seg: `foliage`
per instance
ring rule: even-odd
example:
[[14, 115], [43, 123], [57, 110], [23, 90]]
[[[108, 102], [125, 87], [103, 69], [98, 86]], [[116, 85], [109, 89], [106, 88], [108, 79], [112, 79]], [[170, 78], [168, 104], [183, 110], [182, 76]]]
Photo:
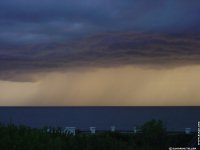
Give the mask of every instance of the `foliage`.
[[143, 137], [143, 143], [145, 143], [145, 146], [148, 147], [152, 147], [154, 149], [159, 149], [165, 147], [166, 147], [167, 133], [166, 129], [162, 121], [160, 120], [153, 120], [146, 122], [141, 128], [142, 132], [141, 136]]
[[[157, 121], [153, 120], [144, 124], [141, 128], [143, 132], [136, 134], [129, 134], [114, 132], [110, 132], [98, 133], [94, 135], [88, 134], [82, 134], [80, 133], [75, 136], [70, 135], [66, 135], [62, 133], [60, 128], [52, 128], [52, 132], [47, 132], [47, 128], [41, 129], [35, 129], [25, 126], [6, 125], [0, 124], [0, 149], [5, 150], [65, 150], [134, 150], [134, 149], [138, 150], [142, 150], [149, 149], [147, 150], [156, 149], [166, 149], [168, 145], [174, 145], [184, 142], [188, 143], [194, 136], [184, 138], [187, 135], [179, 135], [183, 141], [179, 141], [175, 140], [176, 136], [168, 136], [164, 127], [161, 121]], [[167, 136], [168, 140], [164, 140]]]

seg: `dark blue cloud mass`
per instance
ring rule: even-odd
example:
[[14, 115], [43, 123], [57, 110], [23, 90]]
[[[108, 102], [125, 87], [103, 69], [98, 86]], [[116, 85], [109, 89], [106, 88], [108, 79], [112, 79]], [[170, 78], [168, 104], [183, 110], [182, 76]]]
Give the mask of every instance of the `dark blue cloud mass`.
[[13, 0], [0, 0], [0, 42], [17, 43], [33, 43], [55, 41], [64, 41], [69, 39], [96, 33], [112, 31], [115, 32], [129, 31], [136, 32], [143, 32], [188, 33], [199, 33], [200, 31], [198, 27], [200, 24], [199, 12], [200, 14], [200, 2], [197, 0], [166, 0], [168, 1], [160, 0], [151, 1], [147, 0], [95, 0], [75, 0], [77, 1], [69, 0]]
[[186, 63], [199, 64], [200, 52], [199, 53], [200, 43], [200, 16], [200, 0], [156, 0], [152, 1], [148, 0], [59, 0], [0, 0], [0, 79], [9, 79], [20, 72], [45, 71], [57, 68], [73, 68], [83, 66], [107, 66], [131, 64], [167, 64], [172, 63], [177, 65], [177, 60], [180, 65]]
[[64, 43], [54, 42], [38, 44], [34, 44], [14, 45], [2, 43], [0, 47], [0, 79], [12, 79], [13, 75], [24, 73], [41, 72], [46, 72], [54, 70], [69, 70], [81, 67], [109, 67], [125, 65], [148, 65], [159, 67], [176, 67], [181, 65], [200, 64], [200, 35], [186, 35], [188, 36], [161, 34], [126, 32], [116, 33], [111, 32], [109, 33], [103, 33], [85, 37], [80, 39], [72, 40]]

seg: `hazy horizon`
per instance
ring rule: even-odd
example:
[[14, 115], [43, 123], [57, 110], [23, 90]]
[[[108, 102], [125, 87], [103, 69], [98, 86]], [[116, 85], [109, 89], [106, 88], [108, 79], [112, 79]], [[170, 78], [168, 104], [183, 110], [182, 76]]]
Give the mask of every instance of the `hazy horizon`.
[[95, 126], [97, 130], [110, 130], [110, 126], [115, 126], [117, 130], [127, 130], [131, 131], [135, 127], [139, 127], [145, 123], [152, 120], [161, 120], [168, 131], [179, 131], [184, 132], [186, 128], [191, 128], [192, 131], [197, 131], [197, 124], [199, 120], [199, 115], [200, 111], [199, 107], [120, 107], [101, 107], [96, 107], [0, 107], [0, 123], [7, 124], [11, 123], [17, 125], [24, 125], [29, 126], [33, 128], [54, 127], [63, 127], [61, 128], [72, 126], [78, 129], [83, 130], [88, 130], [90, 126]]

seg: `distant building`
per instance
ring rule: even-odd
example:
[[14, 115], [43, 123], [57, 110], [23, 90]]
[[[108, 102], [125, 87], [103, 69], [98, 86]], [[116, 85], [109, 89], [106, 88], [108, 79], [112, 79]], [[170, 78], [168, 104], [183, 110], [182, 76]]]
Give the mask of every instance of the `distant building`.
[[115, 132], [116, 131], [116, 127], [115, 126], [111, 126], [111, 132]]
[[191, 134], [191, 128], [185, 128], [185, 134]]
[[48, 128], [45, 130], [49, 133], [51, 133], [52, 130], [49, 128]]
[[64, 133], [74, 135], [76, 135], [76, 127], [65, 127], [64, 132]]
[[95, 134], [96, 132], [96, 127], [90, 127], [90, 130], [91, 134]]
[[136, 134], [137, 132], [137, 127], [135, 125], [133, 128], [133, 133]]

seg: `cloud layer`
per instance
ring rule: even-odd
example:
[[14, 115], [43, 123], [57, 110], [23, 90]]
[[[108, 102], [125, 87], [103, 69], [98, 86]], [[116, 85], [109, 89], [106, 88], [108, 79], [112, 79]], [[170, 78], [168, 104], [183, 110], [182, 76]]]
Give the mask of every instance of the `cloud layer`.
[[70, 0], [0, 0], [0, 91], [4, 93], [0, 95], [0, 105], [196, 105], [200, 96], [198, 91], [200, 83], [199, 79], [200, 51], [200, 2], [197, 0], [183, 0], [179, 1], [169, 0], [165, 1], [159, 0], [152, 1], [146, 0], [101, 0], [97, 1], [91, 0], [78, 0], [74, 1]]
[[184, 0], [178, 1], [170, 0], [166, 1], [158, 0], [149, 2], [148, 0], [127, 0], [123, 1], [119, 0], [101, 0], [97, 1], [89, 0], [78, 0], [74, 1], [70, 0], [60, 0], [59, 2], [55, 0], [1, 0], [0, 5], [0, 42], [5, 44], [5, 42], [18, 44], [21, 43], [37, 43], [53, 41], [64, 41], [73, 38], [95, 33], [113, 31], [152, 32], [179, 33], [199, 33], [199, 29], [200, 21], [199, 17], [200, 3], [198, 0]]
[[69, 42], [65, 43], [54, 43], [18, 46], [14, 46], [2, 47], [0, 53], [0, 78], [3, 80], [13, 80], [21, 74], [23, 80], [28, 79], [22, 74], [31, 74], [35, 72], [45, 72], [59, 70], [73, 70], [77, 68], [100, 67], [106, 67], [121, 66], [129, 64], [138, 65], [156, 66], [162, 68], [193, 64], [199, 64], [200, 50], [199, 52], [200, 44], [199, 35], [191, 36], [159, 34], [137, 33], [101, 33], [101, 34], [90, 36]]
[[56, 72], [45, 74], [39, 74], [35, 76], [37, 82], [5, 82], [0, 82], [0, 90], [3, 94], [0, 95], [0, 105], [8, 105], [17, 106], [21, 105], [30, 106], [99, 106], [194, 106], [199, 105], [199, 101], [200, 93], [199, 94], [200, 82], [199, 78], [200, 74], [200, 65], [193, 66], [165, 69], [157, 69], [143, 68], [135, 66], [127, 66], [116, 68], [100, 68], [84, 72], [66, 72], [60, 73]]

